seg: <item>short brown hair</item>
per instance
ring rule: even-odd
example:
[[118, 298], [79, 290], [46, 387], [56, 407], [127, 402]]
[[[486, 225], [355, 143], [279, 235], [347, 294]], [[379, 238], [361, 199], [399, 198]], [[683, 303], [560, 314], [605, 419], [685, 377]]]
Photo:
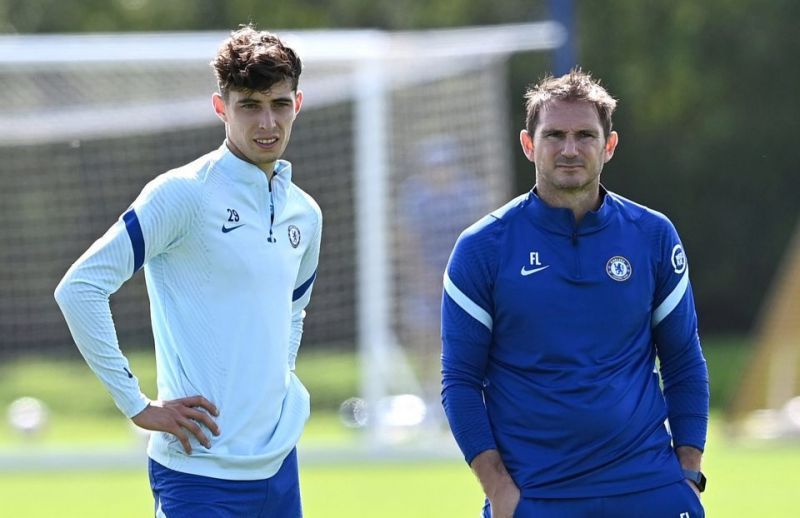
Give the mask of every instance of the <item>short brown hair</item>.
[[589, 102], [596, 107], [604, 133], [604, 137], [608, 138], [612, 128], [612, 115], [618, 103], [601, 84], [588, 73], [582, 71], [580, 67], [576, 67], [566, 74], [557, 78], [549, 74], [537, 84], [528, 87], [524, 97], [526, 101], [526, 129], [530, 135], [534, 134], [541, 110], [549, 101], [558, 100], [574, 102], [578, 101]]
[[223, 42], [211, 64], [214, 70], [220, 93], [226, 99], [230, 90], [240, 90], [252, 92], [265, 92], [277, 83], [286, 80], [290, 81], [293, 91], [297, 90], [299, 78], [302, 70], [301, 61], [293, 49], [285, 45], [278, 36], [266, 31], [259, 31], [251, 24], [247, 24], [232, 32], [228, 38]]

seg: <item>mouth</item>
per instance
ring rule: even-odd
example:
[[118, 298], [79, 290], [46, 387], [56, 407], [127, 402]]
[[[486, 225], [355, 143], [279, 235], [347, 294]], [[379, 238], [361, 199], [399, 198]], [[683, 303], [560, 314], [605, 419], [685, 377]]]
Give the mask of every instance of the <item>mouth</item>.
[[252, 141], [258, 146], [265, 149], [270, 149], [276, 145], [279, 139], [278, 137], [272, 137], [268, 138], [257, 138]]

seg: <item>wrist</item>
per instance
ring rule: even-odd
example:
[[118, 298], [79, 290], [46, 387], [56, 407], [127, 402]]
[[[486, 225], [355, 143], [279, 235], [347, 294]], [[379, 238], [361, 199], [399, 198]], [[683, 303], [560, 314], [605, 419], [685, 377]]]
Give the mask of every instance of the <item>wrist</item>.
[[500, 492], [510, 484], [516, 487], [513, 480], [507, 471], [497, 450], [487, 450], [476, 456], [471, 465], [472, 470], [476, 475], [487, 497], [491, 500]]
[[507, 491], [510, 486], [516, 487], [515, 483], [508, 473], [498, 473], [491, 477], [490, 477], [485, 481], [484, 488], [486, 495], [491, 501], [495, 499], [497, 495]]
[[686, 479], [696, 487], [698, 491], [702, 493], [705, 489], [707, 480], [703, 473], [699, 471], [691, 470], [687, 469], [683, 469], [683, 474]]

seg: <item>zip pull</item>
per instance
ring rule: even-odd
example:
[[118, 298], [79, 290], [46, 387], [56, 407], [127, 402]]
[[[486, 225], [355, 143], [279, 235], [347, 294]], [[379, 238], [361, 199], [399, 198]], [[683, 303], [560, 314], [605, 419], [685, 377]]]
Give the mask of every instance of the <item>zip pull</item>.
[[571, 236], [571, 240], [573, 245], [577, 245], [578, 237], [578, 235], [577, 230], [574, 230]]
[[270, 198], [270, 222], [269, 235], [266, 242], [272, 243], [276, 243], [276, 239], [273, 235], [273, 231], [274, 219], [275, 215], [273, 194], [271, 186], [271, 177], [268, 181], [268, 187]]

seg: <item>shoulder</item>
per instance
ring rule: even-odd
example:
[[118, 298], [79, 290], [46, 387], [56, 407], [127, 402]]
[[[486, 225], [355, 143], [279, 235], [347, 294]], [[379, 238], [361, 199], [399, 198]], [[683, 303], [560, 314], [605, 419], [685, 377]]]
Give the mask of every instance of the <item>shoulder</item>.
[[207, 155], [185, 165], [166, 172], [157, 176], [147, 184], [132, 205], [138, 218], [145, 228], [163, 228], [170, 227], [186, 229], [200, 212], [203, 202], [208, 173], [213, 167], [213, 160]]
[[614, 202], [618, 204], [620, 214], [632, 222], [639, 231], [638, 236], [642, 244], [647, 246], [660, 261], [668, 257], [673, 264], [685, 264], [685, 257], [682, 244], [676, 228], [672, 221], [663, 213], [629, 200], [613, 193], [609, 193]]
[[524, 194], [515, 198], [491, 212], [464, 230], [460, 238], [469, 239], [490, 239], [495, 238], [505, 230], [505, 228], [521, 214], [524, 206], [528, 199], [528, 194]]
[[500, 248], [500, 243], [507, 227], [520, 215], [529, 195], [525, 194], [515, 198], [499, 208], [486, 215], [463, 231], [457, 240], [454, 255], [466, 255], [474, 259], [485, 261], [490, 259], [496, 255]]
[[644, 228], [651, 229], [655, 229], [663, 231], [675, 228], [669, 218], [663, 213], [646, 206], [633, 201], [618, 194], [608, 191], [607, 195], [615, 205], [621, 217]]
[[162, 173], [149, 182], [141, 193], [147, 198], [160, 198], [175, 202], [192, 202], [200, 199], [208, 174], [213, 168], [215, 160], [212, 154], [208, 154], [178, 168]]
[[291, 198], [293, 203], [297, 204], [302, 211], [312, 216], [312, 217], [316, 222], [321, 223], [322, 219], [322, 212], [319, 206], [313, 197], [295, 184], [291, 183]]

